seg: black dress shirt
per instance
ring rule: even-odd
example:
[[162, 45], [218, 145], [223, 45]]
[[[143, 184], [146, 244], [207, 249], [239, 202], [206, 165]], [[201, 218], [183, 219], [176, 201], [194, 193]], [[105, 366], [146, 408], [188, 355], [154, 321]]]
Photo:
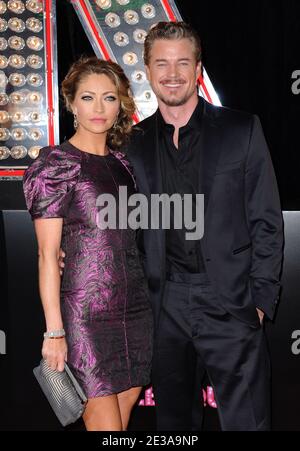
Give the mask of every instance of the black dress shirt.
[[[164, 192], [169, 195], [176, 194], [192, 194], [193, 203], [193, 220], [195, 220], [196, 204], [196, 194], [204, 194], [199, 192], [200, 141], [203, 106], [201, 99], [199, 99], [198, 104], [189, 121], [185, 126], [179, 129], [179, 137], [178, 150], [174, 144], [173, 139], [175, 128], [170, 124], [166, 124], [159, 110], [158, 111], [158, 134], [160, 159]], [[185, 236], [187, 232], [192, 232], [184, 227], [184, 221], [182, 229], [178, 230], [174, 229], [174, 209], [171, 207], [171, 229], [166, 231], [166, 246], [167, 272], [194, 273], [200, 273], [205, 271], [200, 245], [200, 240], [187, 240]]]

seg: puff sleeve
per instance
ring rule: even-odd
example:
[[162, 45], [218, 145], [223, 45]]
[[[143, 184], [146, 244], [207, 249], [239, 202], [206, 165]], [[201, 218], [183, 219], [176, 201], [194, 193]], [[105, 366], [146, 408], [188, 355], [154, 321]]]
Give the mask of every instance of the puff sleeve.
[[80, 155], [73, 155], [58, 147], [46, 147], [41, 150], [39, 156], [25, 172], [23, 180], [23, 188], [27, 207], [31, 215], [32, 219], [43, 218], [63, 218], [66, 216], [71, 198], [72, 198], [73, 190], [80, 176], [81, 166], [81, 159]]

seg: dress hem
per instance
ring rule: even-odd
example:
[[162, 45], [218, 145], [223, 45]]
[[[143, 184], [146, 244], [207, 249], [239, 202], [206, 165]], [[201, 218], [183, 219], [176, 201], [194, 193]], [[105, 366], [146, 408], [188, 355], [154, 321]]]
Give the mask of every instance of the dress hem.
[[133, 384], [129, 384], [125, 386], [120, 390], [114, 390], [106, 391], [104, 392], [106, 393], [98, 394], [91, 396], [89, 394], [85, 392], [85, 394], [88, 399], [92, 399], [105, 397], [110, 396], [114, 394], [118, 394], [128, 390], [132, 388], [141, 387], [143, 388], [151, 383], [150, 378], [149, 380], [148, 378], [146, 383], [142, 381], [141, 383]]

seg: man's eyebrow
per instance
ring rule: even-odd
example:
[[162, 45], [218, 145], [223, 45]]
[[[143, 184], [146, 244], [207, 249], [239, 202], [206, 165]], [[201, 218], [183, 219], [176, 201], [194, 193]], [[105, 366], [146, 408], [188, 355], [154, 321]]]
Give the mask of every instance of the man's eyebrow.
[[[185, 58], [181, 58], [177, 61], [191, 61], [191, 58], [186, 57]], [[155, 62], [167, 62], [167, 61], [166, 59], [158, 58], [160, 59], [156, 59]]]

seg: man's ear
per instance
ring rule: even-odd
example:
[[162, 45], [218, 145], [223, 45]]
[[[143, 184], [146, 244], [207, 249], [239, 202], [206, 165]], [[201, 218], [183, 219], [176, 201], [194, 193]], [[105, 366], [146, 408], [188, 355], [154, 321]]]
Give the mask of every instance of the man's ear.
[[199, 62], [196, 67], [196, 73], [197, 81], [199, 77], [202, 76], [202, 64], [203, 63]]
[[149, 80], [150, 82], [150, 71], [149, 66], [145, 65], [146, 74], [148, 82]]

